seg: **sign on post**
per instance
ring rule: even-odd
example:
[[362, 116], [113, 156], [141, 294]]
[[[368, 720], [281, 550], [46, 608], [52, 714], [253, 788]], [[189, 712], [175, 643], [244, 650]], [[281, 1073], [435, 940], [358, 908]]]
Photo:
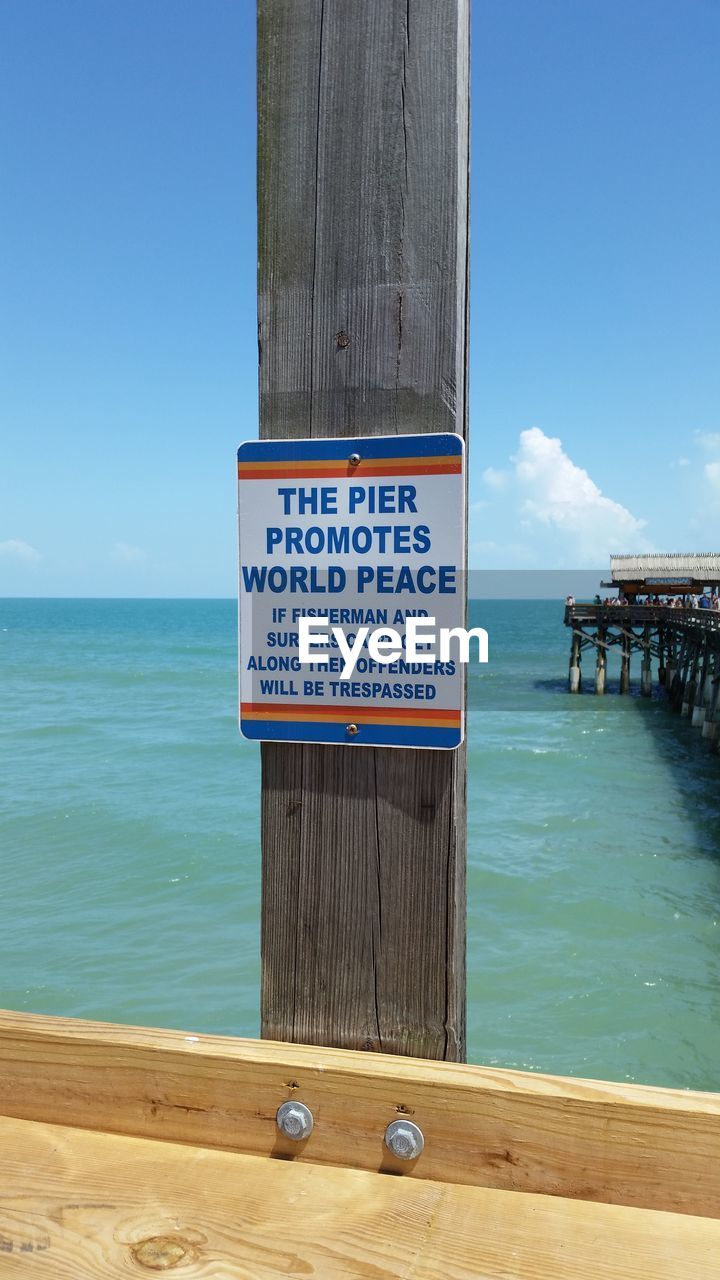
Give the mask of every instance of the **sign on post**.
[[439, 657], [437, 638], [445, 629], [462, 628], [465, 620], [464, 445], [458, 434], [444, 433], [383, 437], [245, 442], [238, 450], [240, 564], [240, 720], [243, 736], [258, 740], [436, 748], [457, 748], [463, 737], [464, 669], [446, 643]]

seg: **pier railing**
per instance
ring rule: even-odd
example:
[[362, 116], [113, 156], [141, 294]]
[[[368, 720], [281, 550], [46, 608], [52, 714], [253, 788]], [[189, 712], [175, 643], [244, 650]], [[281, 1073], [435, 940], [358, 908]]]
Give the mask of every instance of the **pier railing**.
[[653, 625], [673, 626], [678, 629], [696, 628], [703, 634], [720, 634], [720, 611], [704, 608], [677, 607], [652, 605], [597, 605], [593, 603], [578, 602], [570, 606], [565, 606], [564, 622], [566, 626], [589, 623], [631, 627]]

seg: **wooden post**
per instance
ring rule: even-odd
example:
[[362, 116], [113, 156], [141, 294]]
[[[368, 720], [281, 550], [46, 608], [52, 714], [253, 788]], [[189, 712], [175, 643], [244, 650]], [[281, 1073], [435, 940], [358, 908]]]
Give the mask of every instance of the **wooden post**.
[[671, 694], [673, 708], [679, 711], [681, 707], [687, 674], [687, 666], [689, 651], [689, 643], [686, 636], [679, 641], [679, 650], [675, 672], [672, 683]]
[[689, 658], [689, 641], [683, 636], [679, 646], [679, 654], [672, 687], [672, 705], [675, 710], [680, 711], [684, 694], [684, 690], [687, 677], [687, 666]]
[[699, 662], [699, 650], [694, 641], [688, 660], [688, 673], [684, 685], [681, 707], [681, 714], [684, 718], [690, 716], [694, 703], [696, 687], [696, 679]]
[[669, 696], [671, 696], [674, 683], [676, 678], [678, 655], [678, 646], [676, 633], [672, 627], [668, 627], [666, 633], [666, 667], [665, 684]]
[[581, 642], [579, 633], [573, 629], [572, 635], [570, 656], [568, 685], [570, 693], [575, 694], [581, 692]]
[[713, 672], [709, 679], [709, 701], [706, 715], [702, 727], [702, 736], [713, 741], [717, 734], [717, 720], [718, 702], [720, 691], [720, 652], [715, 652], [713, 659]]
[[606, 636], [607, 636], [606, 628], [602, 626], [598, 628], [597, 637], [597, 651], [596, 664], [595, 691], [596, 695], [604, 695], [606, 690], [607, 660]]
[[649, 625], [645, 625], [643, 632], [643, 654], [641, 670], [641, 696], [646, 697], [652, 697], [652, 676], [651, 659], [650, 636], [650, 629]]
[[621, 642], [621, 666], [619, 690], [619, 694], [628, 694], [630, 691], [630, 674], [631, 644], [630, 639], [626, 631], [623, 631]]
[[702, 646], [702, 659], [699, 676], [697, 680], [694, 697], [691, 708], [692, 717], [691, 722], [694, 727], [702, 727], [705, 718], [706, 706], [707, 682], [710, 653], [708, 647], [707, 639], [705, 639]]
[[[265, 439], [466, 431], [469, 106], [469, 0], [338, 0], [258, 0], [258, 154], [260, 434]], [[262, 751], [262, 1035], [275, 1039], [461, 1060], [465, 1053], [465, 752], [264, 744]]]

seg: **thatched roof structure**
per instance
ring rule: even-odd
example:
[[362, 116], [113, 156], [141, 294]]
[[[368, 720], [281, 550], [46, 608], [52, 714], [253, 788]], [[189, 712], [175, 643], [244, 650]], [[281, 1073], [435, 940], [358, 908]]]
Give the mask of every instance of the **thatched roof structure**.
[[720, 553], [659, 553], [640, 555], [610, 555], [612, 584], [636, 586], [639, 590], [643, 587], [697, 587], [720, 584]]

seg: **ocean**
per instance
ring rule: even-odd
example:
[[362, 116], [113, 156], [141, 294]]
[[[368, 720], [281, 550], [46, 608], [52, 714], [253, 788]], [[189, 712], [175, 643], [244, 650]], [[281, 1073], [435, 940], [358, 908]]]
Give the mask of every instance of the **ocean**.
[[[236, 604], [225, 600], [20, 600], [0, 599], [0, 1006], [13, 1009], [252, 1036], [259, 1034], [259, 750], [237, 732]], [[469, 668], [468, 987], [468, 1060], [529, 1070], [702, 1089], [720, 1088], [720, 835], [717, 800], [720, 759], [661, 699], [619, 698], [613, 666], [608, 697], [567, 695], [568, 638], [559, 601], [485, 601], [472, 603], [471, 622], [490, 632], [490, 663]]]

